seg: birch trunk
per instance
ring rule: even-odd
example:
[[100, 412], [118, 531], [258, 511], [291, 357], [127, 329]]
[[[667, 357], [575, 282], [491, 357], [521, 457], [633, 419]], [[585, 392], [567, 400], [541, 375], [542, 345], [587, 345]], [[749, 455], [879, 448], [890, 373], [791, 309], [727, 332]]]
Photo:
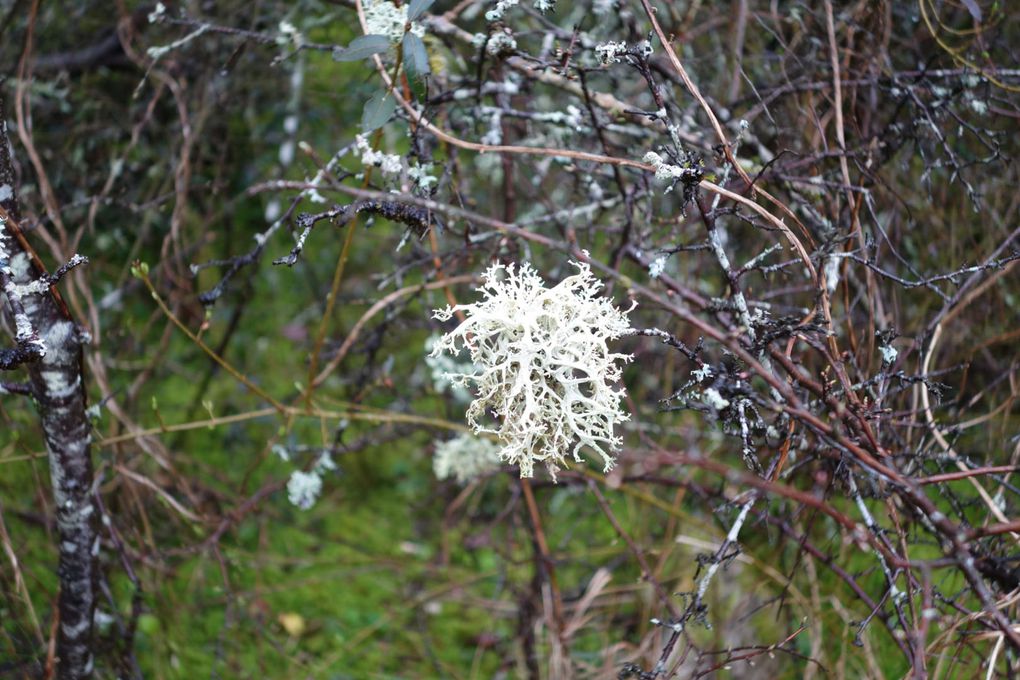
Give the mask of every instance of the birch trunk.
[[57, 676], [62, 679], [74, 680], [91, 677], [93, 666], [92, 639], [95, 604], [96, 558], [99, 548], [93, 492], [93, 473], [90, 452], [90, 425], [87, 417], [81, 346], [83, 336], [54, 287], [37, 283], [48, 280], [48, 274], [19, 229], [15, 176], [3, 107], [0, 101], [0, 258], [5, 281], [15, 286], [6, 290], [4, 311], [18, 332], [19, 349], [26, 321], [30, 326], [34, 345], [45, 353], [26, 362], [30, 392], [39, 413], [48, 452], [59, 542], [59, 629], [57, 645]]

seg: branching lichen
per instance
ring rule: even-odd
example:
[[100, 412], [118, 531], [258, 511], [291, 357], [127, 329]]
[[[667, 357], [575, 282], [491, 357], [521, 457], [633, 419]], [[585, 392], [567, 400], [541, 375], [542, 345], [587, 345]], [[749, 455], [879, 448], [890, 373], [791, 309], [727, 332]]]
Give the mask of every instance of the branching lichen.
[[[435, 311], [435, 318], [445, 321], [462, 311], [466, 320], [438, 341], [431, 356], [468, 348], [477, 370], [473, 373], [454, 373], [447, 376], [456, 384], [475, 386], [475, 397], [466, 414], [476, 433], [494, 433], [503, 444], [501, 458], [519, 467], [521, 477], [532, 477], [535, 462], [544, 462], [555, 480], [556, 466], [566, 466], [568, 453], [579, 463], [584, 447], [599, 455], [607, 471], [615, 463], [612, 454], [623, 443], [613, 432], [615, 424], [629, 418], [618, 406], [624, 390], [610, 387], [621, 378], [621, 364], [632, 357], [608, 351], [608, 342], [632, 332], [626, 313], [596, 294], [602, 286], [585, 263], [574, 263], [579, 272], [550, 289], [527, 263], [519, 267], [494, 264], [484, 273], [483, 300]], [[499, 424], [490, 427], [482, 421], [493, 415]]]

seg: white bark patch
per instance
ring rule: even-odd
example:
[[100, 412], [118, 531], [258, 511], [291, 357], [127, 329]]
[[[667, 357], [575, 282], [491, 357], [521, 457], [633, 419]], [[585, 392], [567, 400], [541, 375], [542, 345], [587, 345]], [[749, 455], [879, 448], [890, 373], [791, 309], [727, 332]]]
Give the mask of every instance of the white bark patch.
[[[51, 481], [54, 491], [55, 497], [59, 490], [64, 488], [64, 473], [63, 468], [55, 464], [57, 456], [52, 446], [48, 444], [48, 457], [51, 464]], [[58, 505], [61, 504], [61, 499], [59, 497], [55, 498]]]
[[[65, 320], [50, 324], [47, 328], [42, 338], [46, 345], [52, 352], [44, 359], [43, 363], [49, 365], [66, 364], [72, 361], [72, 348], [77, 348], [74, 335], [74, 324], [70, 321]], [[47, 385], [48, 389], [66, 389], [66, 381], [60, 380], [59, 386], [55, 381], [54, 386]]]
[[42, 373], [43, 378], [46, 383], [47, 389], [51, 397], [59, 399], [63, 399], [74, 393], [81, 386], [81, 376], [76, 376], [73, 382], [67, 382], [64, 371], [44, 370]]
[[44, 279], [37, 279], [26, 284], [15, 284], [14, 289], [18, 295], [23, 296], [34, 294], [41, 294], [47, 292], [50, 287], [49, 281], [43, 278]]
[[31, 262], [29, 257], [26, 253], [20, 252], [14, 255], [10, 260], [10, 267], [16, 279], [23, 280], [29, 278], [31, 271]]
[[61, 630], [68, 638], [76, 638], [86, 632], [90, 627], [90, 623], [88, 620], [84, 620], [75, 625], [61, 624]]
[[20, 342], [27, 340], [34, 334], [34, 330], [27, 314], [15, 314], [16, 334], [17, 340]]

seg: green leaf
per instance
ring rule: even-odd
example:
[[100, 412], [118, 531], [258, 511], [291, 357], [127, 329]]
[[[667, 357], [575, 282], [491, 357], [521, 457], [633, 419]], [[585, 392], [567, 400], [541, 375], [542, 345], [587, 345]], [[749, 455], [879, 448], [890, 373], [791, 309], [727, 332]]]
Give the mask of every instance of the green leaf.
[[410, 33], [406, 33], [403, 38], [402, 43], [404, 64], [409, 76], [415, 79], [421, 79], [428, 75], [430, 71], [428, 56], [424, 43], [420, 37]]
[[334, 50], [333, 55], [334, 60], [344, 62], [357, 61], [388, 50], [390, 47], [390, 41], [388, 37], [381, 35], [364, 35], [352, 41], [350, 45], [345, 49], [339, 50]]
[[435, 0], [412, 0], [409, 5], [407, 17], [409, 21], [414, 21], [419, 17], [434, 4]]
[[396, 104], [394, 96], [387, 91], [381, 91], [374, 94], [365, 105], [362, 116], [362, 129], [365, 134], [373, 131], [386, 123], [393, 114]]

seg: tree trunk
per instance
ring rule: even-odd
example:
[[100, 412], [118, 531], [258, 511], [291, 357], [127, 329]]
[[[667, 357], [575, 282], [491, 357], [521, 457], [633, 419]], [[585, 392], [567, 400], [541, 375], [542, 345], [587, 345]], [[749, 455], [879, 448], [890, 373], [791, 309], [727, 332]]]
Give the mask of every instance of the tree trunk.
[[92, 639], [95, 604], [96, 558], [99, 548], [93, 492], [93, 473], [90, 452], [90, 425], [87, 417], [81, 346], [85, 334], [73, 321], [51, 278], [20, 231], [15, 176], [3, 108], [0, 104], [0, 277], [6, 297], [5, 313], [17, 332], [18, 348], [5, 351], [5, 369], [26, 364], [29, 380], [28, 391], [36, 403], [48, 451], [59, 541], [59, 632], [57, 646], [57, 669], [59, 679], [89, 678], [93, 669]]

